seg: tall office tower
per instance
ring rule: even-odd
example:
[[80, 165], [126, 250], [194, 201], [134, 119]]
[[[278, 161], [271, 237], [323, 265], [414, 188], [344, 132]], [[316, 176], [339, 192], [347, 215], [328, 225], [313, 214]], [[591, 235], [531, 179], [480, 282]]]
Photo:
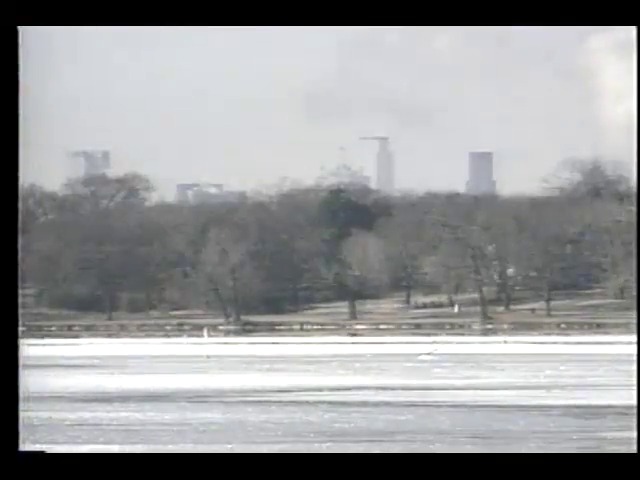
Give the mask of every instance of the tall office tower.
[[378, 151], [376, 157], [376, 188], [381, 191], [387, 193], [393, 193], [395, 188], [394, 167], [395, 168], [393, 154], [390, 148], [389, 137], [383, 136], [377, 136], [375, 137], [361, 137], [361, 140], [374, 140], [378, 141]]
[[496, 183], [493, 178], [493, 152], [469, 152], [469, 177], [466, 186], [466, 193], [473, 195], [491, 195], [496, 193]]

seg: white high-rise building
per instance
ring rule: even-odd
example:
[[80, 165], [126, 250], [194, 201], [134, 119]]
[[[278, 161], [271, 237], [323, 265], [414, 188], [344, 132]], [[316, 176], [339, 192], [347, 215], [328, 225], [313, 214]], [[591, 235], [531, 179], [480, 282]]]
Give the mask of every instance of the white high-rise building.
[[466, 187], [466, 193], [473, 195], [491, 195], [496, 193], [496, 183], [493, 177], [493, 152], [483, 151], [479, 152], [469, 152], [469, 175]]
[[390, 148], [389, 136], [374, 136], [372, 137], [361, 137], [360, 140], [373, 140], [378, 142], [378, 151], [376, 157], [376, 188], [381, 191], [388, 194], [392, 194], [395, 189], [395, 168], [393, 154]]
[[393, 193], [395, 185], [394, 170], [394, 160], [392, 152], [389, 145], [389, 138], [379, 141], [379, 149], [377, 153], [377, 177], [376, 179], [377, 189], [386, 193]]

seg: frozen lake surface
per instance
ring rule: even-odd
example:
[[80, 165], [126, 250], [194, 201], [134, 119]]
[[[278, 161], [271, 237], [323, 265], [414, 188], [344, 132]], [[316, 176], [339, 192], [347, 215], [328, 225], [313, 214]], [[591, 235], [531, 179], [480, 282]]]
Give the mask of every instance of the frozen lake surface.
[[381, 338], [301, 338], [105, 340], [29, 340], [21, 342], [21, 446], [26, 449], [44, 449], [49, 451], [220, 452], [624, 452], [636, 451], [636, 376], [637, 344], [635, 336], [575, 337]]

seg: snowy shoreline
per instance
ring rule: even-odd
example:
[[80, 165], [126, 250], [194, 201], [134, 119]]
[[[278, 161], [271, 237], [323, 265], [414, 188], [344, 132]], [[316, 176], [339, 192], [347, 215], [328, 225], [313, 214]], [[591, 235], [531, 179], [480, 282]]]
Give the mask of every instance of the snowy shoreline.
[[547, 335], [471, 336], [444, 335], [440, 336], [410, 336], [364, 337], [327, 336], [317, 337], [287, 337], [283, 336], [271, 337], [211, 337], [207, 338], [197, 337], [167, 338], [163, 337], [153, 338], [101, 338], [97, 337], [77, 339], [22, 339], [19, 345], [74, 345], [97, 344], [415, 344], [434, 343], [479, 344], [530, 343], [551, 344], [555, 343], [568, 344], [576, 344], [603, 343], [607, 344], [624, 343], [637, 343], [637, 335], [633, 334], [625, 335]]
[[637, 354], [637, 335], [622, 335], [618, 336], [599, 336], [565, 337], [559, 336], [537, 337], [530, 336], [514, 337], [407, 337], [369, 338], [337, 337], [310, 338], [280, 337], [245, 338], [117, 339], [90, 339], [22, 340], [19, 345], [22, 357], [49, 356], [93, 357], [98, 356], [277, 356], [406, 354], [427, 355], [434, 353], [441, 354], [622, 354], [632, 355]]

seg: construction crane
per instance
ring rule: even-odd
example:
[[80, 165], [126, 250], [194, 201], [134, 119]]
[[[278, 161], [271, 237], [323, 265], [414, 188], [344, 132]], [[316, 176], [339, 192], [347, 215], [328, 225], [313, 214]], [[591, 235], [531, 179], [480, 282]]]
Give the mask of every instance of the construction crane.
[[372, 140], [378, 142], [378, 151], [376, 157], [376, 188], [386, 193], [393, 193], [394, 189], [394, 160], [392, 152], [390, 149], [389, 136], [370, 136], [368, 137], [360, 137], [360, 140]]

